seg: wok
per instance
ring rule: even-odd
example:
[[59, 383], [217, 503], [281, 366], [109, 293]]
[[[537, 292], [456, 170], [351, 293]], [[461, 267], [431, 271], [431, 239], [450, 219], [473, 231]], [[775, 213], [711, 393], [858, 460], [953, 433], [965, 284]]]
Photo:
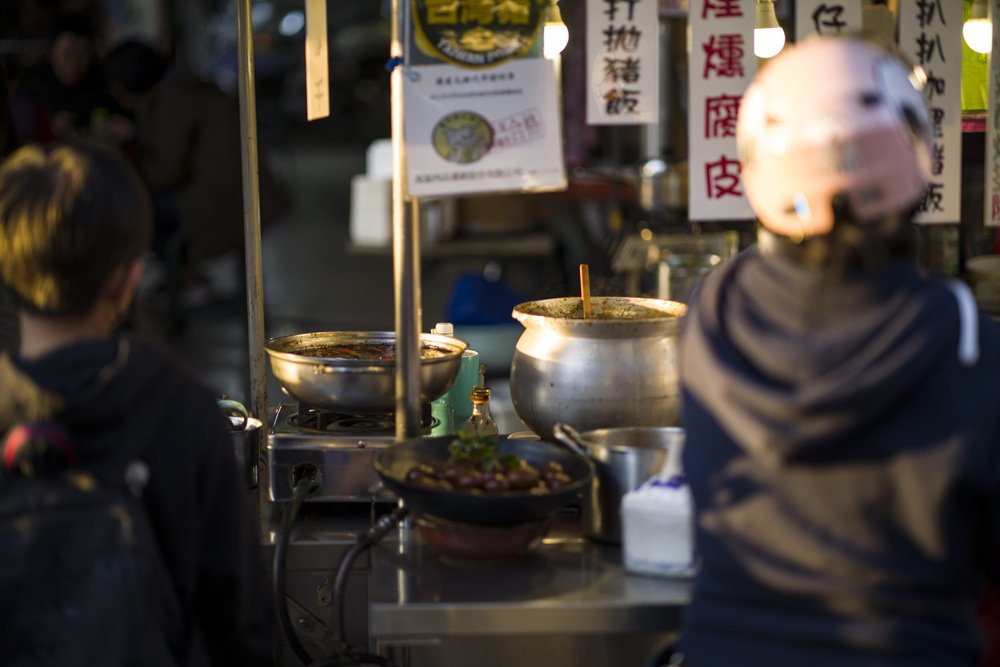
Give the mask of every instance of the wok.
[[375, 470], [386, 486], [408, 505], [414, 513], [432, 515], [441, 519], [479, 525], [510, 525], [545, 519], [575, 498], [591, 482], [592, 468], [588, 459], [559, 445], [544, 441], [521, 439], [500, 439], [497, 444], [498, 455], [512, 454], [522, 458], [535, 467], [540, 467], [551, 461], [560, 463], [571, 480], [565, 486], [542, 495], [533, 495], [526, 491], [509, 491], [494, 493], [474, 493], [462, 490], [429, 489], [407, 481], [406, 474], [413, 466], [425, 464], [437, 467], [445, 464], [449, 456], [448, 447], [455, 439], [454, 435], [414, 439], [395, 444], [378, 452], [374, 458]]
[[[341, 358], [329, 355], [329, 350], [341, 346], [364, 345], [391, 345], [395, 343], [395, 332], [332, 331], [297, 334], [268, 340], [263, 347], [270, 357], [272, 372], [284, 391], [295, 400], [313, 407], [360, 413], [391, 412], [396, 406], [395, 389], [396, 359]], [[453, 337], [421, 333], [420, 339], [421, 348], [432, 347], [436, 352], [435, 356], [420, 355], [421, 402], [427, 403], [439, 398], [452, 386], [460, 368], [462, 354], [468, 346], [465, 342]]]

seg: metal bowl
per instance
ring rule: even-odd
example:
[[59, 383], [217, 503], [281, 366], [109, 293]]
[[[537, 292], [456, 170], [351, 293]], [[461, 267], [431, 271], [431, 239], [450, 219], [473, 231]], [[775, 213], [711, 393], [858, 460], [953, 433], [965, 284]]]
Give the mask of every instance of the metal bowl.
[[[360, 413], [389, 412], [395, 409], [396, 359], [352, 359], [321, 355], [330, 347], [364, 344], [395, 344], [395, 332], [332, 331], [297, 334], [268, 340], [263, 347], [269, 356], [272, 372], [284, 391], [295, 400], [313, 407]], [[468, 346], [465, 342], [452, 337], [433, 334], [420, 334], [421, 352], [420, 368], [421, 390], [420, 400], [426, 403], [442, 396], [453, 384], [460, 368], [461, 355]], [[435, 356], [425, 356], [422, 351], [427, 348], [434, 348]]]

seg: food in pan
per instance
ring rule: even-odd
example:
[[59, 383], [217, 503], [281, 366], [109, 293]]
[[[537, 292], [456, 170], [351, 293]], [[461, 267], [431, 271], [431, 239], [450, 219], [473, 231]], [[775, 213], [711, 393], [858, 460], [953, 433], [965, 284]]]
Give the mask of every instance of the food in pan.
[[461, 433], [449, 447], [449, 457], [441, 467], [423, 464], [412, 467], [406, 474], [407, 481], [422, 487], [433, 489], [467, 491], [473, 493], [498, 493], [506, 491], [528, 492], [532, 494], [545, 494], [564, 486], [572, 480], [557, 461], [549, 461], [540, 467], [535, 467], [522, 458], [511, 454], [502, 455], [497, 452], [495, 437]]
[[[359, 342], [355, 343], [341, 343], [311, 348], [307, 352], [309, 356], [325, 358], [367, 360], [394, 360], [396, 353], [396, 347], [394, 342], [380, 343]], [[426, 344], [421, 344], [421, 357], [425, 359], [445, 356], [451, 353], [449, 350]]]

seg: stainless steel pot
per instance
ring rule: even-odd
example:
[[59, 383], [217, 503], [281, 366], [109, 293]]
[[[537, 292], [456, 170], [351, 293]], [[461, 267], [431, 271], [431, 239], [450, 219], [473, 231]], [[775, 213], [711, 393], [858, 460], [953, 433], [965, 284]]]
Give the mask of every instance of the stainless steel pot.
[[245, 488], [250, 489], [257, 488], [259, 479], [258, 474], [258, 463], [260, 448], [262, 422], [258, 419], [252, 417], [247, 419], [242, 429], [233, 431], [231, 435], [238, 467]]
[[686, 306], [678, 302], [655, 299], [624, 297], [592, 297], [592, 319], [583, 319], [581, 299], [561, 298], [524, 303], [515, 307], [513, 315], [525, 328], [516, 346], [510, 374], [511, 398], [517, 414], [534, 431], [545, 438], [551, 437], [553, 426], [558, 422], [572, 423], [580, 430], [632, 426], [675, 426], [679, 419], [679, 389], [677, 363], [677, 339]]
[[[395, 332], [370, 332], [334, 331], [298, 334], [268, 340], [264, 347], [270, 358], [272, 372], [285, 392], [295, 400], [311, 406], [358, 413], [387, 412], [395, 409], [396, 359], [359, 359], [339, 358], [326, 354], [330, 348], [362, 344], [395, 344]], [[465, 342], [452, 337], [433, 334], [420, 334], [421, 347], [435, 348], [434, 356], [421, 355], [420, 373], [421, 381], [421, 401], [426, 403], [440, 397], [451, 387], [459, 371], [461, 354], [468, 347]]]
[[258, 419], [250, 417], [247, 408], [241, 403], [224, 394], [217, 401], [217, 405], [229, 421], [235, 456], [244, 486], [248, 489], [255, 489], [258, 485], [258, 463], [263, 422]]
[[594, 473], [589, 491], [582, 504], [583, 531], [586, 536], [596, 540], [617, 544], [621, 543], [622, 524], [620, 516], [622, 497], [661, 471], [669, 455], [679, 453], [670, 450], [682, 447], [684, 442], [684, 429], [677, 427], [630, 428], [601, 429], [580, 433], [560, 422], [553, 431], [556, 439], [586, 456], [593, 464]]

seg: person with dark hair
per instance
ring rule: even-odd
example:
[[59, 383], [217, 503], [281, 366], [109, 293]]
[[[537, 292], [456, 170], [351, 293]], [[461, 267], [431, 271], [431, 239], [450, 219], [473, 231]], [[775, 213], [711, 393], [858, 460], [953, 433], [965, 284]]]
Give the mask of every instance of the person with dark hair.
[[[22, 336], [18, 354], [0, 354], [0, 447], [10, 447], [11, 433], [25, 420], [56, 424], [67, 433], [82, 465], [147, 438], [141, 450], [149, 481], [141, 498], [184, 617], [167, 619], [170, 633], [167, 639], [178, 665], [267, 665], [273, 663], [272, 607], [256, 524], [241, 484], [227, 424], [211, 392], [157, 348], [116, 330], [132, 299], [152, 232], [149, 198], [134, 172], [117, 156], [96, 147], [56, 145], [47, 148], [31, 145], [16, 151], [0, 168], [0, 277], [19, 304]], [[8, 604], [0, 612], [0, 625], [11, 627], [4, 617], [20, 611]], [[5, 648], [19, 638], [7, 636]], [[0, 475], [13, 474], [7, 465]]]
[[110, 93], [97, 56], [94, 28], [87, 17], [73, 15], [60, 18], [54, 26], [47, 57], [44, 61], [25, 71], [18, 78], [17, 95], [36, 110], [31, 117], [31, 127], [18, 127], [19, 138], [23, 143], [71, 140], [91, 132], [101, 133], [105, 118], [121, 111]]
[[923, 201], [931, 173], [932, 126], [917, 72], [880, 48], [857, 39], [816, 37], [791, 46], [761, 69], [743, 96], [735, 135], [746, 193], [760, 224], [757, 244], [705, 278], [685, 319], [680, 370], [686, 438], [683, 460], [694, 503], [698, 569], [682, 627], [680, 649], [690, 667], [800, 665], [812, 667], [945, 665], [973, 667], [983, 651], [975, 608], [986, 583], [1000, 576], [1000, 327], [980, 315], [965, 284], [921, 274], [910, 252], [911, 218]]

